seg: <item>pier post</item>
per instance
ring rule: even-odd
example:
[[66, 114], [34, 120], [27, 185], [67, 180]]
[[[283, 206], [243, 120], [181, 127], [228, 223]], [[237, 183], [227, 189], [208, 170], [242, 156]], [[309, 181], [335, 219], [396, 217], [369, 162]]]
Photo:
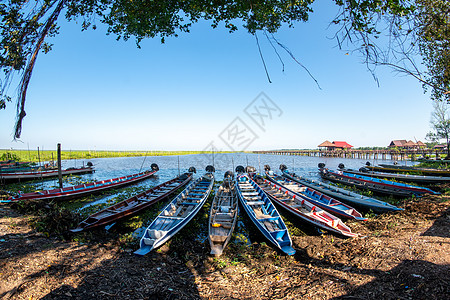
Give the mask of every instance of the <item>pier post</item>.
[[59, 142], [57, 145], [57, 152], [58, 170], [58, 174], [59, 188], [63, 188], [62, 176], [61, 159], [61, 145]]

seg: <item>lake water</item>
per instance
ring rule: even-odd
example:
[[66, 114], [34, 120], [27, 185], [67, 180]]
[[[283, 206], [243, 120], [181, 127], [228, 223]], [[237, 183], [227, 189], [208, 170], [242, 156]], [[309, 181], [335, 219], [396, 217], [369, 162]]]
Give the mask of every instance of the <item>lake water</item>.
[[[63, 161], [62, 168], [75, 167], [80, 167], [89, 161], [93, 163], [96, 171], [92, 174], [83, 175], [83, 178], [94, 181], [108, 179], [137, 173], [141, 171], [150, 169], [151, 163], [156, 163], [160, 169], [153, 181], [154, 184], [159, 184], [187, 171], [189, 167], [193, 166], [196, 168], [198, 176], [204, 174], [206, 165], [214, 165], [216, 170], [215, 173], [217, 180], [222, 180], [225, 172], [229, 170], [235, 170], [236, 166], [240, 165], [245, 166], [249, 165], [255, 167], [259, 173], [264, 171], [264, 165], [270, 165], [271, 169], [280, 174], [279, 168], [280, 164], [285, 164], [289, 170], [304, 176], [315, 179], [319, 179], [318, 164], [323, 161], [329, 169], [336, 169], [341, 162], [348, 168], [358, 169], [364, 165], [367, 160], [323, 157], [292, 156], [261, 154], [239, 153], [215, 154], [200, 154], [176, 156], [162, 156], [107, 158], [101, 158], [85, 160], [77, 160]], [[386, 163], [391, 165], [392, 160], [371, 160], [370, 164]], [[409, 161], [400, 163], [403, 164], [411, 165], [415, 163]]]

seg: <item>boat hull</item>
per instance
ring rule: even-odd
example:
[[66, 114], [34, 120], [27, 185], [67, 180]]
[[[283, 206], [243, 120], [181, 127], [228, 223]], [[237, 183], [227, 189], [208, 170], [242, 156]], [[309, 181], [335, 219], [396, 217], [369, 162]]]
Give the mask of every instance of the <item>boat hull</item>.
[[371, 210], [376, 213], [382, 213], [390, 211], [399, 211], [403, 209], [390, 204], [380, 200], [370, 197], [365, 196], [354, 192], [313, 180], [298, 176], [289, 172], [285, 169], [282, 174], [287, 178], [309, 187], [310, 187], [339, 200], [350, 204], [354, 206], [362, 209]]
[[236, 188], [239, 201], [247, 214], [253, 223], [258, 229], [272, 244], [285, 253], [292, 256], [296, 251], [292, 247], [292, 241], [288, 231], [281, 217], [275, 207], [267, 196], [249, 176], [245, 175], [238, 175], [236, 182]]
[[415, 173], [424, 175], [441, 176], [450, 177], [450, 170], [446, 169], [435, 169], [419, 168], [404, 166], [387, 165], [381, 164], [378, 166], [366, 166], [364, 167], [369, 169], [369, 170], [382, 172], [395, 173]]
[[[58, 170], [47, 170], [45, 171], [30, 172], [26, 172], [6, 173], [0, 174], [0, 181], [7, 183], [16, 182], [45, 179], [54, 177], [58, 177]], [[62, 170], [62, 176], [73, 175], [77, 175], [91, 173], [95, 172], [94, 167], [83, 167], [81, 168], [71, 168]]]
[[181, 193], [170, 202], [147, 228], [140, 242], [140, 248], [134, 252], [137, 255], [142, 256], [161, 246], [178, 232], [193, 219], [203, 206], [211, 191], [214, 183], [214, 176], [211, 174], [207, 174], [202, 177], [189, 184], [182, 193]]
[[157, 170], [147, 171], [131, 175], [85, 184], [58, 189], [39, 191], [30, 193], [20, 194], [18, 196], [10, 198], [3, 202], [9, 202], [34, 199], [35, 200], [65, 200], [77, 198], [92, 194], [98, 193], [110, 189], [122, 187], [126, 185], [132, 184], [149, 178], [155, 174]]
[[269, 172], [266, 172], [266, 177], [272, 182], [282, 186], [297, 195], [302, 197], [306, 197], [308, 201], [325, 210], [333, 214], [342, 218], [352, 219], [359, 220], [368, 220], [365, 218], [357, 211], [352, 207], [347, 205], [316, 190], [312, 188], [304, 186], [300, 184], [290, 180], [274, 174], [269, 174]]
[[220, 256], [230, 240], [236, 224], [238, 215], [238, 203], [234, 180], [224, 180], [223, 184], [218, 189], [212, 203], [210, 213], [208, 231], [208, 238], [211, 249], [211, 255]]
[[192, 178], [192, 174], [185, 174], [175, 178], [137, 195], [129, 198], [102, 210], [91, 215], [79, 224], [77, 228], [70, 230], [73, 232], [78, 232], [106, 225], [119, 220], [123, 218], [131, 216], [170, 196], [180, 188], [186, 185]]
[[272, 201], [297, 217], [315, 226], [348, 237], [356, 237], [358, 234], [352, 233], [350, 228], [343, 223], [341, 219], [319, 208], [305, 198], [297, 195], [291, 191], [275, 183], [267, 184], [262, 180], [256, 182]]
[[429, 189], [421, 187], [398, 183], [386, 180], [374, 178], [352, 174], [346, 174], [345, 172], [339, 173], [324, 169], [320, 169], [320, 174], [322, 178], [330, 181], [356, 187], [361, 189], [370, 190], [377, 193], [396, 196], [400, 197], [419, 196], [427, 193], [432, 194], [439, 194]]
[[343, 170], [347, 173], [358, 175], [371, 177], [391, 180], [395, 180], [412, 183], [425, 184], [429, 184], [450, 183], [450, 177], [434, 176], [417, 175], [405, 174], [387, 173], [383, 172], [373, 172], [375, 171], [362, 172], [354, 170], [348, 169]]

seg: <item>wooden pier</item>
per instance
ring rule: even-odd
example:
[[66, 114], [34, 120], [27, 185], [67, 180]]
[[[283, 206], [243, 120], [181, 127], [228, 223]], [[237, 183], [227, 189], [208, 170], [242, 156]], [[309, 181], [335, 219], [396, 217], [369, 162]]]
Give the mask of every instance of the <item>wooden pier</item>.
[[428, 157], [441, 158], [446, 157], [446, 151], [433, 149], [400, 150], [393, 150], [389, 149], [383, 150], [362, 150], [352, 149], [350, 150], [281, 150], [259, 151], [253, 151], [253, 153], [262, 154], [285, 155], [310, 156], [311, 157], [327, 157], [348, 158], [374, 160], [380, 159], [381, 160], [393, 160], [395, 161], [410, 160], [414, 161], [420, 158]]

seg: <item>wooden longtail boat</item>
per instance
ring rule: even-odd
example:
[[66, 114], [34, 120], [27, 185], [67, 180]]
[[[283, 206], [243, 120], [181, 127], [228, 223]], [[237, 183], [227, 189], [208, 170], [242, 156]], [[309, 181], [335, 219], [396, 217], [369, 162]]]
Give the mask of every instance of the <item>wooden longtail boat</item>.
[[236, 188], [239, 201], [251, 220], [265, 237], [274, 245], [288, 255], [294, 255], [296, 251], [292, 246], [292, 241], [286, 226], [277, 210], [268, 197], [260, 187], [247, 175], [242, 173], [244, 169], [242, 166], [238, 166], [235, 171], [241, 174], [237, 175], [236, 184]]
[[354, 170], [350, 169], [346, 169], [343, 164], [339, 164], [339, 169], [347, 173], [384, 179], [396, 180], [404, 182], [415, 183], [429, 184], [446, 183], [450, 183], [450, 177], [423, 175], [402, 174], [370, 171], [364, 167], [360, 168], [359, 171]]
[[266, 177], [271, 181], [291, 191], [301, 197], [304, 198], [313, 204], [341, 218], [343, 217], [345, 218], [359, 220], [367, 220], [367, 218], [364, 218], [361, 213], [360, 213], [352, 207], [337, 200], [318, 191], [311, 188], [277, 175], [271, 171], [269, 166], [267, 164], [265, 167], [266, 173]]
[[206, 174], [189, 184], [182, 193], [181, 193], [170, 202], [147, 228], [140, 242], [140, 249], [134, 252], [136, 255], [144, 255], [161, 246], [183, 228], [200, 210], [203, 206], [211, 191], [214, 184], [214, 168], [208, 165]]
[[[42, 171], [17, 172], [11, 173], [0, 173], [0, 182], [4, 182], [8, 183], [13, 182], [19, 182], [23, 181], [41, 179], [45, 179], [58, 176], [58, 170], [46, 170]], [[71, 175], [76, 175], [90, 173], [94, 173], [94, 169], [91, 165], [86, 167], [76, 168], [70, 168], [62, 170], [62, 176]]]
[[362, 189], [370, 190], [377, 193], [397, 196], [401, 197], [418, 196], [428, 193], [433, 194], [440, 194], [428, 188], [410, 185], [405, 183], [400, 183], [392, 181], [348, 173], [341, 171], [336, 172], [324, 168], [324, 165], [321, 164], [320, 170], [320, 174], [322, 178], [330, 181], [356, 187]]
[[39, 172], [43, 171], [56, 170], [57, 168], [58, 167], [51, 166], [45, 167], [47, 166], [42, 167], [36, 166], [28, 166], [24, 167], [20, 167], [4, 168], [0, 168], [0, 175], [3, 174], [15, 173], [22, 172]]
[[373, 166], [367, 161], [365, 168], [374, 171], [384, 172], [391, 173], [413, 173], [425, 175], [438, 176], [450, 177], [450, 169], [440, 169], [424, 168], [420, 168], [412, 166], [402, 166], [394, 165], [380, 164], [377, 166]]
[[344, 236], [353, 237], [359, 236], [355, 233], [351, 232], [351, 229], [339, 218], [329, 213], [310, 202], [305, 197], [301, 197], [291, 191], [276, 183], [265, 180], [261, 177], [255, 177], [255, 182], [274, 202], [301, 219], [309, 223], [321, 228]]
[[79, 185], [49, 190], [45, 190], [28, 193], [23, 193], [1, 202], [8, 202], [33, 199], [38, 200], [48, 200], [52, 199], [57, 200], [64, 200], [82, 197], [83, 196], [96, 193], [110, 189], [124, 186], [144, 180], [155, 174], [159, 169], [157, 164], [152, 164], [151, 166], [152, 170], [126, 176]]
[[79, 232], [83, 230], [92, 229], [92, 228], [106, 225], [137, 213], [162, 200], [168, 197], [174, 193], [180, 188], [184, 186], [191, 180], [193, 175], [189, 172], [161, 184], [135, 196], [131, 197], [116, 204], [99, 211], [91, 215], [79, 224], [77, 228], [70, 230], [73, 232]]
[[303, 177], [290, 172], [285, 165], [280, 165], [280, 169], [285, 177], [292, 180], [321, 192], [341, 201], [348, 203], [359, 208], [370, 210], [376, 213], [381, 213], [389, 211], [398, 211], [403, 209], [390, 204], [372, 197], [368, 197], [361, 194], [321, 182]]
[[236, 224], [238, 215], [238, 203], [233, 172], [229, 171], [225, 173], [225, 177], [223, 183], [218, 189], [212, 202], [209, 219], [208, 236], [212, 255], [220, 256], [231, 238], [231, 236]]
[[9, 160], [7, 161], [0, 161], [0, 169], [4, 167], [18, 167], [27, 165], [31, 165], [33, 163], [29, 162], [17, 162], [13, 160]]

